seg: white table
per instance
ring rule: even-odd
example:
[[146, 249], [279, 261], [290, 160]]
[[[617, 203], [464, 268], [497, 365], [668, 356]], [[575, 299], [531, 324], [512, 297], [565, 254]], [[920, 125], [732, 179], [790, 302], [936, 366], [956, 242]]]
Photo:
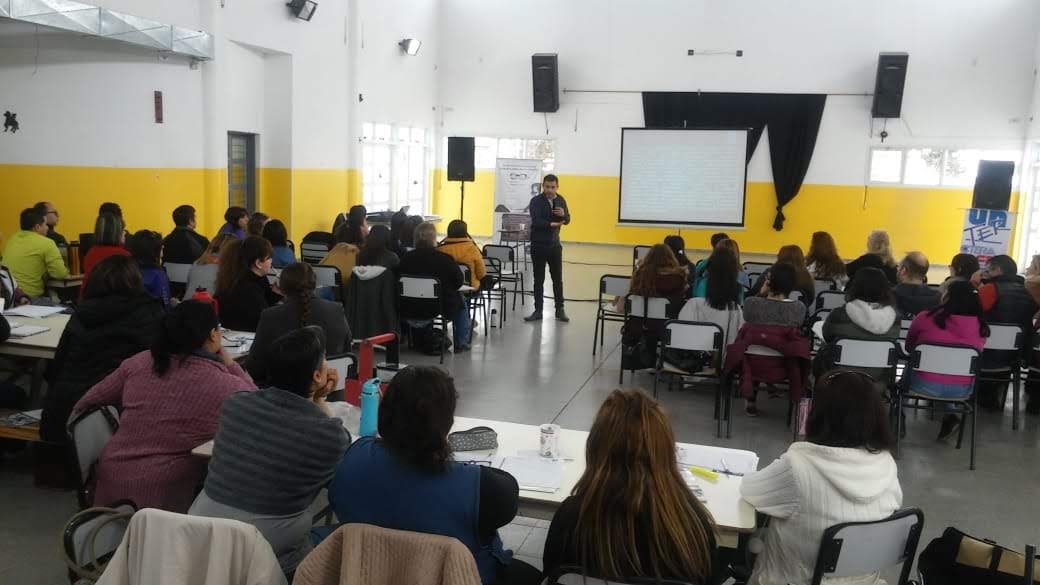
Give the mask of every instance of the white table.
[[34, 358], [36, 362], [33, 366], [30, 389], [30, 406], [34, 407], [38, 404], [42, 387], [44, 361], [54, 359], [59, 342], [70, 317], [66, 314], [55, 314], [44, 318], [37, 318], [18, 316], [4, 316], [8, 321], [22, 325], [41, 326], [49, 328], [48, 331], [20, 338], [9, 338], [6, 342], [0, 343], [0, 355], [6, 355], [16, 357]]

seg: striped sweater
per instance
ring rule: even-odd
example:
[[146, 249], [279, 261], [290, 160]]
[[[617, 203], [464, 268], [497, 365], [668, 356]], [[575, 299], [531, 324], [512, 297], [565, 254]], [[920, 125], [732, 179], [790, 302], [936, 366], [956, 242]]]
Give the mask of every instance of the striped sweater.
[[251, 513], [265, 515], [291, 515], [305, 510], [312, 502], [321, 488], [331, 480], [336, 467], [349, 445], [349, 437], [338, 418], [329, 418], [315, 403], [295, 394], [272, 387], [249, 393], [237, 393], [227, 398], [223, 405], [208, 474], [205, 483], [205, 492], [214, 501]]

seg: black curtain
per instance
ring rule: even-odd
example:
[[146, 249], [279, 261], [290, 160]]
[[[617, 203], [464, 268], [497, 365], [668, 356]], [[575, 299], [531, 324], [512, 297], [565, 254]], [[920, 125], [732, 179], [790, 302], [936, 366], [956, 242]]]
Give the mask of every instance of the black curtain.
[[745, 161], [750, 160], [765, 128], [769, 127], [769, 140], [774, 181], [777, 197], [777, 213], [772, 227], [778, 231], [783, 229], [784, 216], [782, 210], [798, 193], [810, 163], [826, 99], [826, 95], [806, 94], [709, 93], [698, 92], [643, 92], [645, 127], [650, 128], [749, 128], [748, 148]]

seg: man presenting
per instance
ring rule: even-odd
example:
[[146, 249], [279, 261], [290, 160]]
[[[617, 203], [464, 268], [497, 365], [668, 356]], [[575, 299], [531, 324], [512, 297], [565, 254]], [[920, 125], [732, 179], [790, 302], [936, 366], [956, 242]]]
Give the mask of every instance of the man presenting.
[[542, 184], [542, 193], [532, 198], [529, 205], [529, 211], [532, 219], [530, 238], [532, 259], [534, 270], [534, 296], [535, 308], [534, 313], [524, 318], [526, 322], [542, 320], [545, 267], [548, 262], [552, 279], [557, 321], [569, 322], [564, 309], [564, 300], [562, 274], [562, 248], [559, 235], [560, 226], [570, 224], [571, 218], [565, 199], [558, 194], [558, 178], [551, 173], [544, 177]]

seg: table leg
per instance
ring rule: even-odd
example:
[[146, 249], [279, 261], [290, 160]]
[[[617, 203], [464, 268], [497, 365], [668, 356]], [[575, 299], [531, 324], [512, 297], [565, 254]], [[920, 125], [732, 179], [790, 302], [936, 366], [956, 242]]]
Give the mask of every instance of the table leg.
[[45, 360], [41, 359], [35, 359], [32, 368], [30, 385], [29, 408], [34, 409], [42, 406], [42, 389]]

